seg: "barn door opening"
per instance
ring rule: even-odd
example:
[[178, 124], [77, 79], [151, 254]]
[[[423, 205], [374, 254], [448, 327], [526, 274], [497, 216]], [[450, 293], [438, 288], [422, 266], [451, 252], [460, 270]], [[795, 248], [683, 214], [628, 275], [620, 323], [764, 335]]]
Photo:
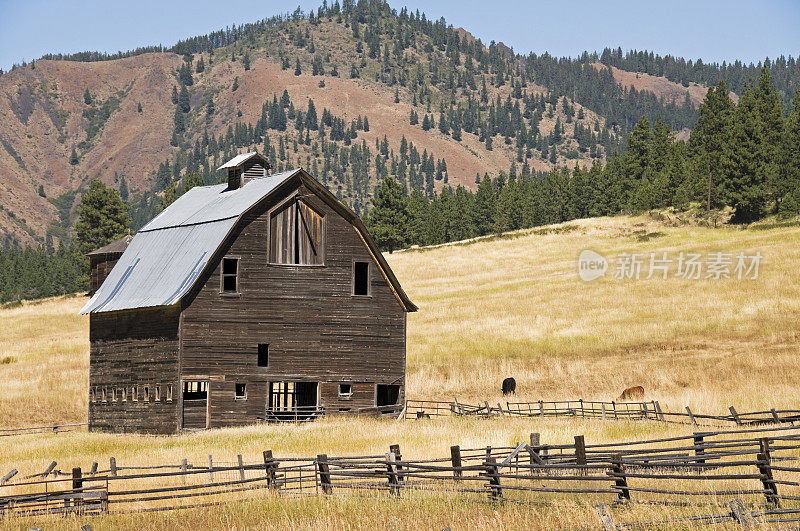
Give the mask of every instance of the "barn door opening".
[[278, 381], [270, 383], [269, 400], [267, 410], [267, 419], [275, 421], [299, 421], [310, 420], [321, 414], [321, 410], [318, 406], [318, 382], [302, 382]]
[[192, 381], [184, 381], [182, 398], [183, 406], [183, 428], [194, 429], [203, 429], [207, 427], [208, 423], [208, 381], [202, 381], [194, 380]]

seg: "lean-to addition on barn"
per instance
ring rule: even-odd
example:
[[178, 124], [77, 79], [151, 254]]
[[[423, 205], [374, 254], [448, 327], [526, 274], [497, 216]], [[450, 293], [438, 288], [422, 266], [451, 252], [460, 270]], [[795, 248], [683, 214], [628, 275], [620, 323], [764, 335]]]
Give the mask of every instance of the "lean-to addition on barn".
[[406, 312], [416, 310], [357, 216], [301, 168], [268, 176], [268, 162], [256, 152], [238, 156], [219, 168], [228, 170], [228, 184], [192, 188], [139, 231], [81, 313], [90, 314], [90, 380], [89, 425], [92, 430], [127, 432], [175, 433], [181, 430], [244, 424], [264, 420], [303, 420], [317, 415], [399, 411], [404, 398], [406, 337]]

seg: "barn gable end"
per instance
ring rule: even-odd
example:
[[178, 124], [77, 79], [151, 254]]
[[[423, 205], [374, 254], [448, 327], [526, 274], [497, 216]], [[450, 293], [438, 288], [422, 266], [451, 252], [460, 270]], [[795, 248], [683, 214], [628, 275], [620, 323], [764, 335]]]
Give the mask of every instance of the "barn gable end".
[[[149, 223], [136, 235], [110, 276], [82, 311], [91, 314], [90, 428], [114, 431], [166, 432], [331, 414], [398, 411], [404, 395], [406, 311], [416, 311], [358, 217], [302, 169], [266, 177], [241, 177], [258, 171], [263, 157], [246, 154], [219, 168], [229, 170], [229, 184], [193, 189]], [[111, 390], [126, 377], [136, 400], [109, 402]], [[156, 373], [169, 380], [171, 400], [166, 401], [166, 382], [156, 382]], [[154, 386], [160, 386], [157, 401]]]

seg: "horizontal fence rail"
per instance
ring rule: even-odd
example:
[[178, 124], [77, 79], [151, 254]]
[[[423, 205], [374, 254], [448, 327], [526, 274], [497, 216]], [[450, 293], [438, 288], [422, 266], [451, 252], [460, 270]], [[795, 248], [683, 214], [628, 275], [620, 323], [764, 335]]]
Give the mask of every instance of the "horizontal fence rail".
[[43, 470], [23, 477], [14, 469], [0, 487], [0, 517], [69, 513], [86, 514], [107, 512], [156, 511], [208, 505], [255, 497], [288, 494], [341, 494], [351, 492], [397, 497], [408, 491], [433, 491], [467, 499], [537, 503], [565, 501], [597, 505], [599, 519], [607, 529], [655, 525], [665, 525], [665, 521], [617, 523], [611, 510], [632, 503], [675, 505], [681, 507], [718, 507], [721, 499], [731, 500], [724, 512], [688, 516], [674, 522], [699, 523], [755, 521], [769, 523], [800, 521], [800, 426], [761, 426], [701, 431], [685, 436], [593, 444], [579, 434], [569, 443], [549, 444], [534, 432], [528, 440], [508, 445], [463, 448], [455, 445], [438, 457], [417, 460], [402, 454], [400, 445], [391, 445], [386, 453], [356, 456], [334, 456], [282, 457], [267, 449], [255, 460], [246, 461], [241, 454], [227, 461], [208, 456], [207, 461], [127, 466], [110, 457], [107, 468], [96, 463], [62, 472], [54, 461]]
[[451, 401], [419, 400], [407, 400], [401, 414], [402, 419], [419, 419], [448, 416], [512, 416], [542, 418], [554, 418], [563, 417], [611, 420], [648, 420], [688, 424], [716, 426], [733, 424], [738, 426], [793, 423], [800, 420], [800, 410], [785, 409], [740, 413], [731, 405], [727, 414], [713, 415], [692, 412], [688, 405], [683, 412], [664, 411], [658, 401], [643, 402], [591, 401], [586, 400], [519, 402], [507, 402], [493, 405], [486, 401], [481, 404], [469, 404], [455, 399]]

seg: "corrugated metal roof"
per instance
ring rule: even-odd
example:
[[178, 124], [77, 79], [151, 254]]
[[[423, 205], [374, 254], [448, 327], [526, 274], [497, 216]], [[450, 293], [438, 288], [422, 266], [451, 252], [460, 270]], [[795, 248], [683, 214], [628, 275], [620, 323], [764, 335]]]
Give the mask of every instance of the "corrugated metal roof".
[[218, 168], [216, 169], [219, 170], [230, 168], [235, 168], [241, 165], [252, 157], [257, 156], [262, 159], [266, 162], [266, 159], [261, 155], [256, 152], [251, 152], [247, 153], [238, 155]]
[[177, 303], [187, 293], [240, 216], [300, 170], [296, 169], [260, 179], [254, 179], [238, 189], [228, 191], [226, 184], [194, 188], [182, 196], [139, 231], [133, 238], [124, 253], [96, 293], [80, 312], [81, 314], [170, 305]]

